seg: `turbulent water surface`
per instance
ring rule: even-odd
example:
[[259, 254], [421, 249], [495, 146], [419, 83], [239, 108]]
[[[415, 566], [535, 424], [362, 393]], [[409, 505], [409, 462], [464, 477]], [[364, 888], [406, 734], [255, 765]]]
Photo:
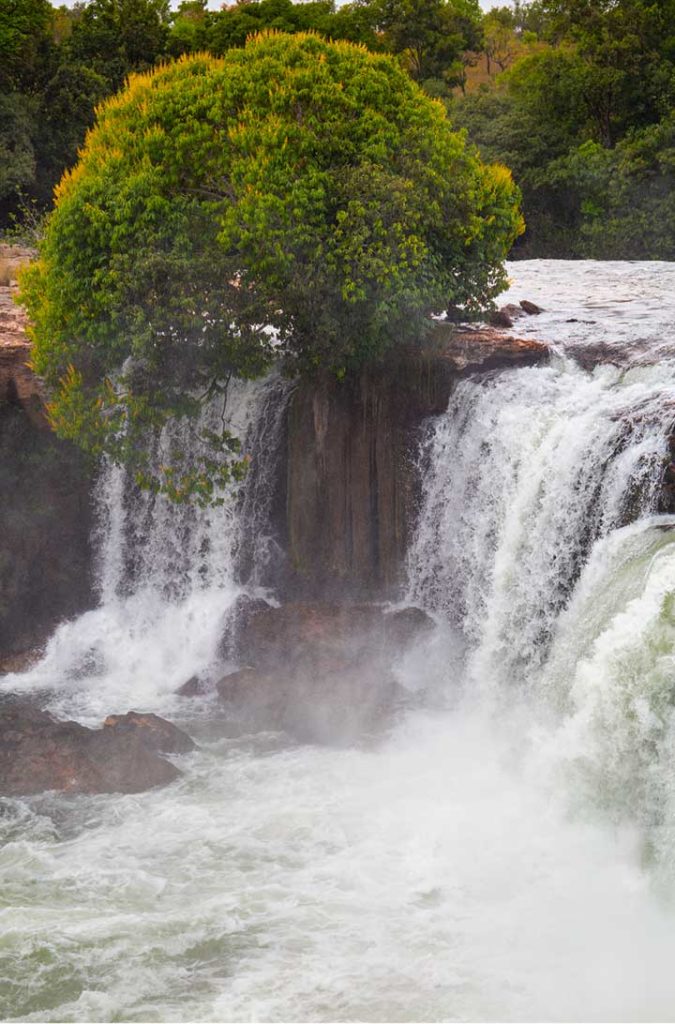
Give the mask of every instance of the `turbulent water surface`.
[[[439, 623], [435, 634], [400, 660], [398, 681], [429, 701], [377, 742], [353, 750], [297, 746], [274, 734], [225, 739], [209, 701], [181, 702], [174, 690], [194, 673], [209, 674], [236, 594], [260, 591], [276, 551], [266, 523], [286, 387], [276, 380], [237, 389], [229, 398], [230, 420], [258, 462], [238, 501], [207, 511], [177, 510], [132, 494], [120, 472], [109, 468], [100, 482], [100, 607], [58, 630], [39, 666], [5, 685], [44, 691], [50, 708], [89, 724], [131, 707], [167, 713], [199, 739], [200, 751], [177, 760], [184, 774], [178, 784], [139, 796], [57, 797], [0, 801], [0, 1014], [20, 1020], [672, 1020], [675, 1009], [675, 520], [659, 511], [659, 486], [675, 415], [675, 264], [530, 262], [512, 265], [510, 301], [529, 297], [547, 310], [517, 327], [556, 343], [551, 365], [492, 373], [459, 384], [446, 413], [427, 425], [419, 456], [423, 483], [419, 518], [408, 559], [407, 600], [426, 608]], [[569, 354], [583, 350], [604, 345], [602, 364], [585, 370]]]

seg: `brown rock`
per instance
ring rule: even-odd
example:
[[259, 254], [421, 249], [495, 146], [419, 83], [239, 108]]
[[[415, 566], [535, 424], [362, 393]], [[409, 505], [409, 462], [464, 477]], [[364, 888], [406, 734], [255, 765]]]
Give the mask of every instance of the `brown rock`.
[[384, 638], [382, 608], [369, 604], [349, 605], [290, 603], [277, 607], [267, 607], [250, 619], [238, 633], [238, 647], [247, 662], [259, 668], [275, 670], [284, 665], [320, 665], [323, 670], [338, 669], [381, 644]]
[[43, 653], [43, 647], [32, 647], [27, 650], [20, 651], [9, 654], [3, 654], [0, 649], [0, 675], [11, 673], [20, 673], [28, 670], [39, 661]]
[[488, 321], [491, 326], [508, 329], [514, 326], [513, 318], [503, 309], [500, 309], [489, 313]]
[[13, 286], [17, 282], [19, 270], [30, 263], [37, 255], [34, 249], [23, 246], [0, 243], [0, 286]]
[[283, 730], [304, 742], [347, 744], [387, 726], [408, 696], [393, 678], [392, 664], [398, 653], [434, 624], [422, 610], [411, 608], [388, 612], [378, 605], [289, 604], [262, 610], [248, 622], [238, 638], [250, 666], [221, 679], [216, 688], [231, 715], [245, 728]]
[[415, 464], [418, 429], [426, 417], [444, 412], [456, 380], [473, 372], [540, 363], [549, 359], [549, 348], [539, 341], [514, 337], [494, 328], [460, 328], [444, 320], [431, 323], [428, 347], [405, 351], [355, 380], [340, 383], [326, 375], [300, 382], [289, 403], [286, 475], [281, 484], [286, 514], [274, 525], [288, 554], [286, 579], [272, 581], [284, 597], [293, 599], [364, 600], [397, 598], [419, 482]]
[[14, 301], [15, 292], [14, 277], [19, 266], [29, 261], [31, 251], [0, 245], [0, 401], [12, 402], [21, 406], [34, 424], [41, 429], [48, 429], [48, 422], [44, 405], [44, 394], [41, 381], [30, 369], [31, 345], [26, 332], [27, 320], [25, 310]]
[[610, 345], [604, 342], [588, 343], [566, 347], [566, 353], [573, 358], [582, 369], [592, 371], [597, 365], [612, 365], [619, 366], [626, 365], [629, 357], [627, 353], [622, 352], [620, 347]]
[[249, 596], [251, 595], [243, 594], [238, 596], [235, 602], [226, 614], [223, 631], [217, 650], [218, 656], [223, 660], [236, 660], [240, 657], [237, 643], [237, 637], [258, 614], [273, 606], [263, 599]]
[[528, 315], [536, 315], [540, 314], [545, 311], [536, 304], [531, 302], [527, 300], [521, 300], [519, 304], [522, 310]]
[[422, 636], [430, 633], [435, 627], [435, 623], [428, 614], [419, 608], [412, 606], [386, 613], [383, 622], [388, 640], [396, 649], [401, 650], [413, 643]]
[[171, 723], [152, 713], [140, 713], [132, 711], [124, 715], [110, 715], [104, 722], [103, 728], [120, 737], [130, 735], [136, 737], [145, 748], [156, 752], [173, 753], [183, 753], [190, 752], [195, 749], [195, 744], [189, 735]]
[[489, 324], [498, 328], [510, 328], [514, 326], [514, 321], [523, 316], [524, 311], [520, 306], [513, 303], [509, 303], [490, 313], [488, 317]]
[[456, 374], [464, 376], [472, 372], [503, 368], [515, 365], [533, 365], [545, 362], [549, 359], [550, 351], [547, 345], [535, 339], [514, 337], [494, 328], [476, 328], [464, 327], [459, 330], [439, 321], [435, 330], [437, 348], [434, 355]]
[[21, 701], [0, 704], [0, 794], [8, 796], [21, 796], [52, 790], [70, 794], [123, 792], [135, 793], [172, 782], [180, 775], [178, 769], [149, 748], [140, 730], [127, 731], [110, 728], [91, 730], [71, 721], [59, 721], [49, 714]]
[[508, 303], [500, 308], [500, 311], [503, 312], [512, 319], [517, 319], [523, 316], [524, 311], [522, 307], [514, 303]]
[[390, 725], [398, 708], [405, 703], [406, 694], [382, 665], [365, 662], [335, 669], [310, 664], [280, 665], [276, 671], [247, 668], [223, 678], [217, 685], [219, 695], [230, 715], [243, 729], [284, 731], [300, 742], [334, 745], [349, 745]]
[[195, 675], [194, 675], [177, 689], [176, 693], [181, 696], [188, 698], [202, 696], [207, 692], [208, 688], [206, 681]]

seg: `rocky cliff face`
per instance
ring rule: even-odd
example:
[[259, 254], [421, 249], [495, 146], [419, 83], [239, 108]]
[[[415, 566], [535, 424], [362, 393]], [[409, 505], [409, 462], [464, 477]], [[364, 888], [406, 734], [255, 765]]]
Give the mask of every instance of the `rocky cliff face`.
[[91, 472], [79, 452], [70, 445], [56, 440], [48, 429], [40, 383], [29, 368], [30, 346], [25, 333], [25, 315], [13, 301], [13, 275], [26, 251], [0, 246], [0, 311], [0, 524], [0, 672], [4, 662], [47, 636], [57, 622], [83, 610], [92, 603], [90, 534], [91, 530], [90, 492]]
[[11, 404], [20, 407], [37, 428], [47, 428], [40, 382], [30, 369], [30, 344], [26, 334], [26, 315], [23, 309], [15, 303], [16, 276], [20, 267], [31, 259], [32, 254], [30, 250], [17, 247], [0, 245], [0, 405]]
[[306, 598], [355, 599], [394, 597], [398, 588], [416, 497], [415, 453], [419, 428], [426, 417], [445, 411], [452, 387], [464, 374], [511, 365], [529, 365], [548, 359], [548, 347], [536, 341], [513, 338], [493, 328], [479, 330], [459, 329], [439, 322], [429, 351], [408, 353], [378, 371], [370, 371], [348, 384], [324, 377], [301, 384], [289, 404], [285, 539], [290, 566], [284, 589], [289, 596]]
[[[282, 578], [275, 580], [284, 598], [348, 600], [396, 596], [415, 503], [416, 481], [414, 458], [419, 427], [426, 417], [445, 410], [452, 387], [463, 374], [514, 364], [529, 364], [548, 358], [547, 347], [535, 341], [513, 338], [493, 328], [473, 331], [439, 323], [428, 351], [402, 353], [399, 358], [346, 384], [324, 377], [299, 384], [288, 406], [286, 459], [281, 464], [276, 526], [287, 558]], [[4, 499], [0, 508], [0, 664], [48, 634], [59, 619], [73, 616], [93, 603], [90, 548], [92, 470], [73, 446], [55, 440], [48, 427], [40, 383], [30, 369], [30, 347], [25, 331], [25, 316], [12, 300], [12, 274], [29, 253], [13, 250], [2, 263], [8, 249], [0, 249], [0, 307], [0, 485]]]

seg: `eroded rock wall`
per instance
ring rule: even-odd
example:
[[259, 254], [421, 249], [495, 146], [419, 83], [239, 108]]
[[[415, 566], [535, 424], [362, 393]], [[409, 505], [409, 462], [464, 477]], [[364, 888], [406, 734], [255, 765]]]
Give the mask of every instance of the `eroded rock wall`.
[[19, 653], [45, 640], [58, 621], [78, 613], [93, 604], [92, 586], [91, 515], [91, 468], [74, 446], [57, 440], [49, 430], [40, 382], [30, 368], [30, 345], [25, 330], [25, 314], [13, 300], [16, 270], [31, 254], [26, 250], [0, 246], [0, 347], [0, 670]]
[[59, 621], [77, 614], [93, 604], [91, 533], [91, 472], [78, 451], [72, 445], [58, 441], [49, 431], [37, 429], [19, 404], [0, 401], [0, 666], [3, 659], [31, 647], [45, 639]]
[[302, 383], [291, 398], [288, 422], [285, 543], [288, 554], [288, 573], [283, 585], [287, 595], [294, 598], [351, 600], [395, 598], [400, 585], [406, 548], [416, 503], [417, 475], [414, 464], [420, 426], [427, 417], [445, 411], [453, 384], [465, 374], [511, 365], [528, 365], [548, 359], [548, 347], [536, 341], [511, 338], [498, 330], [460, 330], [448, 324], [438, 324], [430, 350], [405, 353], [381, 369], [362, 374], [357, 380], [341, 383], [326, 376]]

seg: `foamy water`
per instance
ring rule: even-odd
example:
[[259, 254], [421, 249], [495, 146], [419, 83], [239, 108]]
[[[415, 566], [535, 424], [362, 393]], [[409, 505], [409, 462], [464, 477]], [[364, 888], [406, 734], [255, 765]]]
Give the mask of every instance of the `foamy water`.
[[[254, 570], [248, 583], [236, 573], [242, 525], [232, 506], [191, 517], [183, 509], [145, 511], [146, 538], [113, 473], [102, 483], [101, 607], [60, 629], [40, 666], [7, 685], [48, 690], [51, 706], [90, 724], [108, 712], [134, 707], [167, 713], [196, 736], [201, 749], [176, 760], [185, 774], [174, 786], [141, 795], [0, 801], [1, 875], [0, 1012], [8, 1020], [416, 1021], [421, 1020], [671, 1020], [675, 1003], [674, 779], [675, 521], [655, 509], [675, 393], [675, 373], [666, 329], [675, 278], [673, 265], [536, 262], [512, 265], [512, 298], [530, 298], [548, 309], [520, 329], [555, 339], [561, 350], [550, 366], [491, 375], [459, 385], [447, 413], [429, 424], [421, 459], [425, 468], [419, 524], [410, 551], [408, 597], [435, 614], [439, 631], [398, 665], [400, 681], [413, 691], [433, 693], [433, 708], [406, 715], [389, 734], [365, 750], [293, 746], [276, 734], [226, 739], [210, 711], [176, 699], [175, 686], [213, 663], [228, 608], [242, 587], [261, 583]], [[565, 343], [597, 338], [627, 349], [629, 366], [582, 371], [564, 356]], [[263, 386], [238, 395], [231, 413], [241, 434], [275, 422]], [[265, 532], [265, 485], [255, 492], [262, 542], [253, 563], [270, 555]], [[581, 302], [602, 324], [567, 325]], [[658, 345], [661, 366], [649, 366], [643, 354]]]

